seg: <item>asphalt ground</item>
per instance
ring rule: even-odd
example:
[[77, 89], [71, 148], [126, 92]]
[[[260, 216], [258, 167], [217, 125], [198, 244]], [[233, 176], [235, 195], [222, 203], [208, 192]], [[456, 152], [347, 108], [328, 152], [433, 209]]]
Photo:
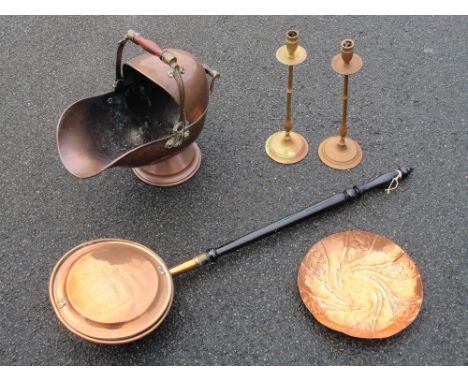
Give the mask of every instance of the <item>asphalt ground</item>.
[[[468, 360], [467, 273], [467, 52], [468, 18], [462, 17], [1, 17], [0, 40], [0, 157], [1, 163], [0, 256], [0, 360], [3, 365], [198, 365], [202, 364], [339, 365], [466, 365]], [[198, 142], [203, 152], [202, 166], [195, 178], [171, 190], [151, 187], [139, 181], [128, 168], [114, 168], [93, 179], [79, 180], [68, 173], [59, 160], [54, 133], [61, 112], [75, 100], [109, 91], [113, 82], [116, 43], [130, 27], [142, 32], [164, 46], [186, 49], [223, 74], [210, 101], [208, 118]], [[61, 255], [79, 243], [101, 237], [118, 237], [137, 241], [157, 251], [171, 265], [203, 250], [214, 247], [394, 167], [409, 163], [415, 170], [390, 196], [380, 191], [369, 193], [356, 202], [244, 248], [211, 266], [175, 278], [175, 300], [167, 320], [158, 330], [140, 341], [122, 346], [99, 346], [83, 341], [60, 325], [48, 301], [48, 277]], [[385, 340], [358, 340], [330, 330], [318, 323], [303, 306], [296, 285], [298, 266], [310, 246], [328, 235], [347, 230], [366, 230], [386, 236], [403, 247], [418, 266], [424, 283], [424, 304], [416, 321], [400, 334]], [[338, 172], [323, 165], [315, 154], [320, 141], [337, 132], [341, 115], [342, 78], [330, 69], [330, 59], [338, 52], [340, 40], [350, 37], [356, 40], [356, 51], [365, 60], [363, 70], [350, 79], [349, 132], [364, 148], [364, 163], [351, 171]], [[294, 129], [308, 139], [311, 151], [304, 161], [294, 166], [282, 166], [267, 158], [263, 145], [268, 136], [282, 127], [287, 69], [276, 61], [275, 54], [289, 28], [298, 29], [309, 59], [295, 70], [293, 107]], [[126, 59], [140, 53], [138, 48], [126, 47]]]

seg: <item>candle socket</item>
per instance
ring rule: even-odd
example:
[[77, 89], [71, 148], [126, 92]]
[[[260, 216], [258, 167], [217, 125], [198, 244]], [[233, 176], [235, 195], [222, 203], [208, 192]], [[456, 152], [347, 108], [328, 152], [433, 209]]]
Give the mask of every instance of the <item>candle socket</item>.
[[341, 55], [342, 59], [346, 65], [349, 65], [350, 61], [351, 61], [354, 53], [354, 41], [350, 39], [346, 39], [341, 42]]
[[288, 56], [290, 59], [294, 59], [296, 50], [297, 50], [299, 37], [299, 33], [297, 31], [293, 30], [289, 30], [286, 34], [286, 47], [288, 52]]

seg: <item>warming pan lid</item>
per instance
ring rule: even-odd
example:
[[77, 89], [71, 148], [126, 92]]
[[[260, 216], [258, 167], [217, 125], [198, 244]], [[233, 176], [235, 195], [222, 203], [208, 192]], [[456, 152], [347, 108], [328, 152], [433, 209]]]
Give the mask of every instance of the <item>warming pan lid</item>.
[[82, 244], [67, 252], [56, 265], [50, 278], [49, 291], [51, 302], [60, 321], [71, 331], [81, 337], [97, 343], [123, 343], [133, 341], [144, 336], [157, 327], [167, 315], [173, 299], [173, 285], [172, 278], [164, 261], [150, 249], [136, 242], [118, 239], [100, 239]]
[[332, 329], [359, 338], [384, 338], [392, 336], [404, 329], [416, 319], [423, 301], [423, 286], [419, 272], [415, 264], [402, 248], [387, 238], [369, 232], [357, 231], [349, 231], [328, 236], [311, 247], [301, 264], [298, 276], [298, 285], [301, 298], [308, 309], [319, 322]]

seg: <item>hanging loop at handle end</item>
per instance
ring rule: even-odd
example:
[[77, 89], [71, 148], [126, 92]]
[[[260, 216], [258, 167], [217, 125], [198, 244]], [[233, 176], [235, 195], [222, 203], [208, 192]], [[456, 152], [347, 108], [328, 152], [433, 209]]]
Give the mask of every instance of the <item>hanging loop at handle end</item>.
[[399, 185], [399, 180], [403, 178], [403, 174], [401, 170], [397, 170], [398, 175], [394, 177], [391, 181], [389, 185], [385, 190], [386, 193], [388, 194], [393, 191], [397, 189]]

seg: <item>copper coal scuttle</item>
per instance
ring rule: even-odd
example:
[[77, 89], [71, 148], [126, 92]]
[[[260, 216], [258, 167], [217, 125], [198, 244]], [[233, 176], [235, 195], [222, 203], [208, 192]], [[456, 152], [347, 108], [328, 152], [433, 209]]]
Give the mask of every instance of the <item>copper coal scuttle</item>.
[[[154, 42], [130, 30], [118, 44], [116, 64], [116, 78], [113, 92], [80, 100], [66, 109], [59, 121], [57, 131], [57, 141], [59, 154], [62, 162], [68, 171], [79, 178], [87, 178], [95, 176], [107, 169], [116, 166], [132, 167], [135, 174], [146, 183], [159, 186], [171, 186], [179, 184], [191, 178], [200, 167], [201, 157], [200, 149], [195, 142], [203, 127], [206, 116], [209, 98], [219, 73], [202, 64], [188, 52], [177, 49], [162, 49]], [[122, 54], [124, 46], [130, 40], [148, 52], [134, 58], [122, 65]], [[211, 85], [207, 79], [206, 74], [211, 75]]]

